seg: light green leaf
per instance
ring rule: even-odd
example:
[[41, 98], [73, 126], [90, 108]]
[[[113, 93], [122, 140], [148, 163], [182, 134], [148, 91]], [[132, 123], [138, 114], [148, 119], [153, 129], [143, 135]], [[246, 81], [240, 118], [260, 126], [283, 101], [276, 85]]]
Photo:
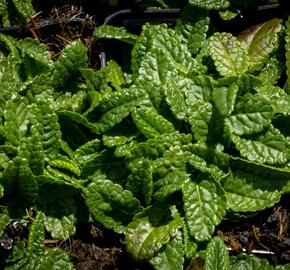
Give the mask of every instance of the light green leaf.
[[108, 25], [104, 25], [99, 27], [98, 27], [94, 30], [93, 35], [94, 38], [97, 39], [103, 39], [101, 38], [110, 39], [117, 39], [128, 43], [133, 45], [136, 41], [138, 37], [138, 36], [135, 35], [130, 33], [125, 29], [124, 28], [116, 27]]
[[167, 133], [171, 133], [175, 131], [175, 129], [172, 123], [170, 122], [156, 111], [153, 107], [141, 107], [137, 108], [131, 113], [133, 120], [140, 132], [148, 138], [153, 138], [162, 134]]
[[271, 265], [269, 263], [266, 259], [260, 258], [256, 256], [252, 255], [245, 254], [241, 254], [235, 261], [236, 262], [231, 263], [231, 269], [236, 270], [271, 270], [278, 269], [280, 268], [275, 268]]
[[183, 194], [183, 198], [185, 215], [185, 219], [191, 236], [193, 236], [196, 240], [200, 241], [204, 241], [210, 239], [212, 234], [214, 233], [215, 225], [218, 225], [221, 221], [226, 212], [227, 204], [226, 198], [224, 192], [221, 187], [220, 184], [212, 180], [204, 180], [197, 184], [193, 182], [185, 183], [182, 190]]
[[59, 170], [63, 170], [73, 174], [78, 177], [81, 173], [81, 171], [78, 165], [73, 161], [67, 157], [65, 156], [59, 156], [58, 159], [51, 160], [48, 165]]
[[82, 165], [93, 156], [100, 151], [101, 147], [101, 141], [98, 139], [94, 139], [90, 141], [89, 141], [75, 150], [74, 154], [74, 158], [77, 162], [78, 164]]
[[197, 142], [205, 143], [206, 142], [209, 130], [209, 123], [211, 119], [212, 113], [212, 107], [211, 103], [205, 102], [201, 101], [196, 102], [193, 107], [190, 107], [189, 110], [188, 115], [189, 113], [188, 122], [189, 122], [191, 126], [191, 130]]
[[200, 8], [211, 9], [215, 9], [217, 10], [222, 9], [226, 9], [230, 4], [231, 3], [227, 0], [189, 0], [189, 4], [200, 7]]
[[250, 68], [252, 70], [258, 69], [267, 61], [269, 57], [271, 52], [278, 47], [278, 34], [282, 28], [281, 24], [282, 20], [276, 18], [271, 20], [255, 26], [245, 31], [239, 35], [238, 39], [242, 42], [244, 47], [247, 49]]
[[241, 43], [237, 39], [237, 38], [233, 36], [229, 33], [216, 33], [211, 37], [210, 37], [208, 42], [209, 50], [210, 55], [213, 59], [219, 73], [223, 76], [227, 77], [231, 77], [238, 76], [246, 72], [248, 68], [248, 60], [247, 51], [243, 48]]
[[222, 239], [218, 237], [214, 237], [209, 243], [205, 252], [205, 269], [215, 270], [219, 270], [223, 269], [224, 270], [228, 270], [232, 269], [230, 266], [230, 261], [229, 252], [226, 245], [225, 244]]
[[184, 247], [184, 251], [185, 259], [189, 260], [193, 260], [192, 259], [198, 248], [198, 244], [190, 235], [186, 224], [185, 221], [182, 229], [183, 241]]
[[10, 26], [10, 22], [9, 17], [8, 8], [6, 0], [1, 0], [0, 3], [0, 14], [2, 18], [2, 23], [4, 27], [8, 27]]
[[151, 265], [153, 265], [154, 269], [159, 270], [183, 270], [184, 258], [184, 254], [183, 243], [182, 234], [179, 230], [175, 237], [166, 244], [165, 248], [159, 251], [157, 256], [156, 256], [150, 260]]
[[[9, 224], [10, 219], [9, 214], [7, 207], [0, 206], [0, 237], [4, 232], [5, 227]], [[3, 190], [3, 188], [0, 184], [0, 189], [2, 188]]]
[[285, 35], [285, 39], [286, 59], [286, 64], [287, 70], [286, 70], [288, 82], [288, 88], [289, 90], [290, 73], [290, 16], [288, 16], [288, 19], [286, 23]]
[[151, 259], [160, 248], [169, 241], [171, 237], [174, 237], [177, 233], [179, 228], [181, 228], [183, 223], [175, 207], [171, 207], [170, 209], [166, 209], [158, 207], [149, 207], [142, 212], [138, 214], [134, 217], [132, 222], [126, 227], [125, 236], [125, 240], [128, 252], [136, 259], [140, 260], [147, 259], [147, 260]]
[[239, 89], [238, 84], [234, 83], [227, 87], [228, 86], [220, 87], [215, 87], [212, 93], [212, 98], [214, 103], [220, 114], [224, 116], [228, 116], [233, 112], [238, 94]]
[[99, 176], [94, 178], [93, 182], [86, 188], [83, 189], [83, 195], [89, 210], [94, 219], [102, 224], [107, 228], [112, 229], [119, 233], [124, 233], [124, 228], [129, 222], [131, 217], [137, 213], [142, 210], [139, 202], [128, 190], [124, 190], [120, 185], [116, 184], [109, 180], [105, 179], [101, 176]]
[[77, 210], [74, 199], [68, 198], [63, 198], [65, 199], [55, 201], [45, 212], [44, 224], [47, 231], [50, 232], [53, 239], [65, 240], [74, 235], [76, 231], [75, 225], [76, 221], [76, 217], [75, 217]]
[[108, 73], [109, 78], [108, 79], [111, 83], [113, 87], [115, 87], [116, 90], [121, 90], [123, 84], [125, 84], [125, 80], [124, 75], [121, 68], [115, 61], [112, 60], [108, 62], [106, 68], [109, 70]]
[[242, 138], [233, 134], [232, 133], [231, 138], [236, 147], [240, 152], [241, 156], [246, 158], [250, 161], [260, 163], [264, 163], [274, 165], [282, 165], [287, 163], [289, 159], [289, 143], [286, 139], [280, 132], [280, 131], [276, 129], [271, 127], [266, 133], [266, 134], [261, 136], [255, 140], [250, 140]]
[[259, 176], [255, 176], [255, 175], [238, 170], [227, 176], [224, 180], [223, 187], [226, 193], [228, 205], [233, 211], [240, 212], [252, 212], [259, 211], [272, 206], [279, 201], [281, 196], [281, 192], [271, 181]]

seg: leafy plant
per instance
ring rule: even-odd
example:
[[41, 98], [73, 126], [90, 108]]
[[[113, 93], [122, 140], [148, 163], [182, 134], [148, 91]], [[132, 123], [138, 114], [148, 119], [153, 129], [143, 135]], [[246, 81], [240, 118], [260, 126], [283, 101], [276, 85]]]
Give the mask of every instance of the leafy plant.
[[[131, 74], [124, 73], [116, 62], [110, 61], [106, 67], [97, 71], [88, 68], [87, 48], [79, 41], [75, 41], [66, 47], [58, 59], [54, 63], [42, 44], [29, 38], [19, 41], [0, 34], [0, 41], [6, 49], [1, 58], [0, 73], [0, 112], [1, 116], [0, 129], [0, 233], [4, 233], [10, 218], [24, 216], [27, 209], [32, 208], [36, 214], [27, 242], [22, 242], [22, 255], [16, 254], [2, 262], [7, 269], [50, 269], [54, 267], [73, 268], [67, 257], [60, 249], [44, 249], [44, 231], [49, 232], [53, 238], [64, 240], [74, 235], [78, 221], [87, 222], [92, 219], [117, 232], [124, 234], [128, 252], [137, 260], [148, 260], [157, 269], [183, 269], [199, 260], [203, 262], [205, 269], [276, 269], [264, 260], [248, 255], [231, 257], [223, 241], [214, 235], [215, 229], [229, 212], [236, 213], [258, 212], [274, 205], [290, 190], [290, 150], [288, 122], [290, 112], [288, 88], [281, 86], [282, 71], [289, 69], [289, 19], [285, 27], [283, 19], [274, 19], [260, 24], [236, 36], [230, 33], [214, 32], [207, 9], [211, 8], [211, 1], [191, 1], [173, 29], [165, 24], [145, 24], [139, 36], [129, 33], [124, 29], [107, 26], [96, 28], [94, 38], [117, 38], [132, 45]], [[228, 1], [220, 1], [218, 8], [228, 8]], [[190, 14], [200, 14], [194, 20], [190, 20]], [[283, 60], [282, 54], [286, 54], [286, 65]], [[85, 210], [89, 216], [82, 215]]]

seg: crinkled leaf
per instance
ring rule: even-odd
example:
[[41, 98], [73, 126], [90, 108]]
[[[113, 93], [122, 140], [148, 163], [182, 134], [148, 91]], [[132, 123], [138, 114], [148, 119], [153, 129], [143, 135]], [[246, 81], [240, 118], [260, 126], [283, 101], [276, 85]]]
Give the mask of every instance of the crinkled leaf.
[[33, 14], [34, 16], [35, 11], [32, 4], [32, 0], [12, 0], [12, 1], [15, 6], [17, 10], [23, 17], [26, 21], [29, 21], [30, 17], [32, 17]]
[[175, 131], [175, 129], [172, 123], [170, 122], [156, 111], [153, 107], [139, 107], [141, 108], [136, 108], [132, 113], [132, 117], [134, 122], [143, 135], [144, 135], [148, 138], [153, 138], [162, 134], [166, 133], [170, 133]]
[[76, 220], [75, 216], [77, 211], [74, 200], [70, 198], [65, 198], [62, 200], [57, 200], [45, 210], [45, 215], [44, 222], [46, 230], [51, 233], [53, 239], [65, 240], [74, 235], [76, 230], [75, 226]]
[[182, 35], [183, 39], [187, 42], [187, 45], [192, 54], [196, 54], [202, 47], [205, 43], [206, 39], [206, 34], [209, 27], [209, 23], [210, 21], [208, 16], [208, 12], [202, 9], [194, 8], [188, 6], [183, 10], [181, 14], [177, 20], [175, 30]]
[[218, 237], [214, 237], [209, 243], [205, 252], [205, 269], [215, 270], [219, 270], [222, 269], [227, 270], [232, 269], [230, 266], [230, 261], [229, 252], [226, 245], [225, 244], [222, 239]]
[[70, 79], [76, 79], [80, 74], [79, 68], [86, 68], [88, 59], [87, 53], [87, 49], [81, 41], [73, 41], [71, 44], [67, 45], [58, 59], [54, 64], [52, 68], [51, 75], [51, 84], [55, 85], [64, 83]]
[[274, 165], [282, 165], [287, 163], [289, 159], [289, 143], [286, 139], [280, 132], [280, 131], [274, 128], [269, 128], [265, 135], [261, 135], [258, 139], [254, 140], [245, 139], [241, 137], [232, 134], [231, 138], [236, 147], [240, 152], [241, 156], [246, 158], [250, 161], [260, 163], [264, 163]]
[[225, 195], [219, 183], [212, 180], [204, 180], [197, 184], [193, 182], [185, 183], [182, 190], [184, 203], [185, 219], [191, 236], [192, 236], [199, 241], [204, 241], [209, 239], [213, 233], [216, 225], [218, 225], [221, 221], [226, 212], [227, 204]]
[[257, 256], [245, 254], [240, 254], [242, 255], [238, 256], [236, 260], [231, 260], [233, 261], [231, 264], [231, 269], [238, 270], [270, 270], [279, 269], [279, 267], [278, 265], [275, 269], [273, 265], [270, 265], [267, 259], [257, 257]]
[[237, 84], [233, 83], [228, 87], [215, 87], [212, 93], [212, 98], [214, 103], [220, 114], [224, 116], [228, 116], [233, 112], [238, 94], [239, 89]]
[[3, 26], [6, 27], [10, 26], [10, 22], [9, 17], [8, 8], [6, 0], [1, 0], [0, 3], [0, 14], [2, 21]]
[[16, 156], [13, 160], [8, 163], [8, 165], [3, 174], [3, 176], [0, 180], [4, 188], [4, 194], [6, 198], [14, 197], [21, 202], [25, 202], [31, 204], [36, 198], [38, 194], [38, 186], [36, 180], [29, 167], [27, 160]]
[[130, 33], [125, 29], [124, 28], [116, 27], [108, 25], [104, 25], [95, 29], [93, 33], [93, 37], [96, 39], [106, 38], [107, 39], [116, 39], [121, 40], [130, 44], [134, 44], [136, 41], [138, 36], [135, 35]]
[[182, 235], [180, 231], [178, 231], [175, 237], [167, 243], [165, 247], [159, 251], [157, 256], [156, 256], [150, 260], [151, 265], [153, 265], [154, 269], [161, 270], [183, 270], [184, 259], [184, 255], [183, 242]]
[[121, 68], [115, 61], [112, 60], [108, 62], [106, 67], [109, 71], [108, 72], [108, 79], [110, 83], [111, 81], [112, 86], [115, 87], [116, 90], [121, 90], [123, 84], [125, 84], [125, 80], [124, 75]]
[[126, 188], [132, 192], [134, 196], [138, 198], [147, 206], [150, 204], [152, 195], [153, 193], [153, 183], [152, 166], [151, 162], [147, 159], [134, 159], [128, 166], [132, 173], [128, 176], [127, 181]]
[[88, 187], [83, 189], [83, 194], [90, 212], [96, 221], [100, 222], [102, 224], [106, 227], [114, 230], [119, 233], [124, 232], [124, 228], [129, 222], [131, 217], [137, 213], [142, 210], [139, 202], [128, 190], [124, 190], [120, 185], [116, 184], [109, 180], [105, 179], [101, 176], [97, 176], [93, 181]]
[[242, 41], [243, 45], [247, 50], [248, 54], [249, 64], [251, 69], [256, 69], [261, 67], [261, 65], [267, 61], [269, 57], [271, 52], [277, 47], [278, 35], [282, 28], [281, 19], [276, 18], [271, 20], [255, 26], [245, 31], [239, 35], [238, 39]]
[[[0, 206], [0, 237], [3, 233], [5, 228], [9, 223], [10, 219], [8, 209], [5, 207]], [[0, 189], [2, 188], [3, 190], [3, 188], [0, 184]]]
[[159, 251], [161, 247], [169, 241], [171, 237], [174, 237], [177, 233], [179, 228], [181, 228], [183, 223], [175, 207], [171, 207], [170, 209], [166, 209], [158, 207], [149, 207], [142, 212], [138, 214], [134, 217], [132, 222], [126, 227], [125, 236], [125, 240], [128, 252], [136, 259], [140, 260], [145, 259], [149, 260]]
[[242, 46], [241, 42], [235, 37], [228, 33], [222, 32], [224, 33], [216, 33], [211, 37], [209, 39], [208, 44], [209, 48], [209, 52], [214, 61], [216, 67], [220, 74], [225, 77], [238, 76], [246, 72], [248, 68], [248, 59], [247, 52]]
[[[285, 35], [285, 39], [286, 45], [285, 43], [286, 55], [286, 65], [287, 69], [286, 71], [288, 80], [288, 84], [289, 84], [290, 78], [290, 16], [288, 16], [288, 19], [286, 23]], [[289, 90], [289, 85], [288, 88]]]
[[215, 9], [217, 10], [222, 9], [226, 9], [230, 4], [231, 3], [227, 0], [189, 0], [189, 3], [192, 5], [197, 6], [201, 8], [210, 9]]
[[80, 177], [81, 171], [78, 165], [73, 161], [67, 157], [65, 156], [61, 156], [57, 159], [51, 160], [48, 165], [59, 170], [67, 171], [67, 172], [72, 174], [78, 177], [79, 175]]
[[196, 140], [203, 143], [206, 142], [209, 130], [209, 123], [211, 119], [212, 113], [212, 107], [211, 103], [200, 101], [199, 101], [194, 104], [194, 106], [189, 108], [189, 112], [187, 113], [189, 114], [188, 121], [190, 123], [192, 132]]
[[198, 246], [196, 241], [190, 236], [189, 231], [185, 222], [184, 223], [182, 230], [183, 239], [184, 249], [184, 253], [185, 257], [187, 260], [191, 260], [192, 259], [194, 255], [197, 250]]
[[74, 158], [77, 162], [77, 163], [81, 165], [88, 160], [95, 154], [100, 151], [101, 147], [101, 142], [99, 139], [95, 139], [90, 141], [89, 141], [85, 144], [79, 147], [74, 153]]
[[233, 210], [237, 212], [252, 212], [261, 210], [272, 206], [280, 200], [281, 195], [281, 191], [270, 181], [262, 177], [241, 171], [234, 171], [233, 173], [228, 175], [224, 181], [223, 186], [224, 190], [225, 190], [228, 203], [228, 206]]
[[134, 86], [127, 89], [122, 89], [121, 91], [117, 91], [113, 92], [105, 97], [102, 101], [88, 116], [89, 121], [95, 122], [96, 128], [99, 132], [105, 132], [112, 128], [117, 124], [118, 124], [134, 110], [137, 106], [151, 104], [145, 91]]

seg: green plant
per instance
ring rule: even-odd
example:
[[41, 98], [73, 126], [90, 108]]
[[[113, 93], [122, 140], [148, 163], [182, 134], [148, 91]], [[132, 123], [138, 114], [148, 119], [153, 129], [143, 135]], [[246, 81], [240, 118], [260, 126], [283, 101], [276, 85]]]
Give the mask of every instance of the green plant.
[[[158, 25], [145, 24], [139, 36], [108, 26], [96, 28], [94, 38], [116, 38], [132, 44], [131, 73], [124, 73], [116, 62], [110, 61], [105, 68], [95, 71], [87, 68], [87, 48], [78, 40], [66, 47], [57, 61], [53, 62], [44, 46], [37, 41], [29, 38], [19, 41], [0, 34], [0, 41], [6, 49], [1, 55], [0, 76], [0, 144], [0, 235], [12, 217], [25, 217], [26, 210], [32, 208], [36, 214], [28, 240], [14, 246], [11, 257], [1, 262], [8, 269], [47, 269], [52, 257], [65, 269], [72, 268], [65, 254], [58, 249], [43, 250], [44, 228], [56, 239], [64, 240], [74, 235], [77, 222], [88, 222], [92, 219], [117, 232], [124, 234], [128, 252], [137, 260], [148, 260], [157, 269], [183, 269], [188, 265], [195, 265], [197, 258], [203, 258], [206, 269], [221, 269], [218, 265], [222, 263], [223, 269], [276, 269], [265, 261], [252, 256], [231, 257], [221, 239], [213, 236], [215, 228], [228, 213], [258, 212], [279, 202], [281, 195], [289, 192], [290, 179], [289, 108], [289, 86], [281, 78], [283, 72], [289, 73], [289, 18], [285, 25], [282, 19], [273, 19], [258, 25], [236, 37], [229, 33], [214, 32], [206, 9], [188, 6], [173, 29], [164, 24]], [[16, 253], [21, 245], [22, 254]], [[40, 259], [35, 266], [35, 257]], [[277, 269], [288, 269], [280, 265]], [[283, 57], [286, 53], [286, 65]]]

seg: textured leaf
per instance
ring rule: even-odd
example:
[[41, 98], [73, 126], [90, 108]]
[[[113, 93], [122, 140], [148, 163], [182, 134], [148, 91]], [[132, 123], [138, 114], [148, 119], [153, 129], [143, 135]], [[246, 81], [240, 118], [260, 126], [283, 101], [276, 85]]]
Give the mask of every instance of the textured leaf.
[[[288, 16], [288, 19], [286, 23], [285, 35], [285, 39], [286, 59], [286, 64], [287, 70], [286, 70], [288, 81], [288, 83], [289, 84], [290, 76], [290, 16]], [[288, 90], [289, 89], [289, 85], [288, 85]]]
[[272, 206], [280, 200], [281, 195], [281, 191], [270, 181], [258, 176], [248, 173], [241, 171], [234, 171], [233, 174], [228, 175], [224, 182], [223, 187], [225, 191], [229, 207], [233, 210], [237, 212], [252, 212], [262, 210]]
[[201, 8], [210, 9], [218, 9], [216, 10], [222, 9], [226, 9], [230, 4], [231, 3], [227, 0], [193, 0], [189, 0], [189, 3], [192, 5], [197, 6]]
[[32, 1], [33, 0], [12, 0], [12, 1], [15, 6], [17, 10], [23, 17], [27, 22], [30, 18], [35, 12], [33, 8]]
[[1, 183], [4, 187], [4, 193], [7, 198], [14, 197], [21, 202], [23, 202], [31, 204], [36, 198], [38, 194], [38, 186], [36, 180], [31, 171], [26, 160], [19, 157], [15, 157], [12, 161], [9, 162], [7, 167], [3, 174], [2, 180], [0, 178]]
[[187, 6], [182, 12], [180, 16], [177, 20], [175, 30], [182, 35], [183, 39], [187, 42], [187, 45], [191, 53], [195, 54], [202, 48], [205, 43], [206, 39], [206, 34], [209, 27], [209, 21], [208, 12], [202, 9], [194, 8]]
[[279, 269], [279, 265], [275, 268], [271, 265], [269, 263], [266, 259], [260, 258], [256, 256], [252, 255], [245, 254], [241, 254], [238, 258], [238, 260], [231, 265], [231, 269], [238, 270], [270, 270]]
[[108, 25], [104, 25], [95, 29], [93, 33], [93, 37], [96, 39], [106, 38], [107, 39], [116, 39], [121, 40], [130, 44], [134, 44], [137, 38], [137, 36], [128, 32], [126, 29], [118, 27], [116, 27]]
[[45, 217], [44, 222], [46, 230], [51, 233], [53, 239], [65, 240], [74, 235], [76, 231], [75, 225], [76, 221], [75, 215], [77, 210], [75, 205], [75, 201], [70, 198], [65, 198], [62, 200], [58, 200], [45, 211]]
[[79, 147], [74, 153], [74, 158], [77, 162], [77, 163], [81, 165], [88, 160], [98, 152], [100, 151], [101, 147], [101, 142], [99, 139], [95, 139], [90, 141], [89, 141], [85, 144]]
[[138, 214], [134, 217], [132, 222], [126, 227], [125, 236], [125, 240], [128, 252], [136, 259], [140, 260], [145, 259], [151, 259], [158, 250], [165, 244], [170, 240], [170, 238], [176, 235], [178, 231], [178, 229], [182, 227], [182, 221], [175, 207], [171, 207], [171, 209], [166, 209], [158, 207], [151, 207], [144, 210], [143, 212]]
[[153, 193], [153, 183], [152, 166], [149, 160], [147, 159], [136, 159], [131, 162], [128, 166], [132, 173], [128, 176], [127, 181], [126, 188], [132, 192], [135, 197], [140, 198], [141, 201], [145, 203], [146, 207], [150, 204], [152, 195]]
[[[9, 223], [10, 219], [8, 209], [4, 207], [0, 206], [0, 237], [3, 233], [5, 228]], [[0, 184], [0, 190], [2, 186]]]
[[114, 230], [119, 233], [124, 232], [124, 228], [129, 222], [130, 218], [137, 213], [142, 210], [138, 200], [132, 196], [132, 193], [127, 190], [123, 190], [121, 186], [99, 176], [95, 178], [93, 182], [89, 186], [83, 190], [83, 194], [90, 212], [96, 221], [100, 222], [102, 224], [106, 227]]
[[233, 268], [230, 268], [230, 263], [229, 252], [226, 245], [225, 244], [222, 239], [218, 237], [214, 237], [210, 242], [207, 247], [205, 254], [205, 269], [215, 270], [219, 270], [221, 269], [228, 270]]
[[185, 259], [189, 260], [193, 260], [192, 259], [197, 250], [198, 246], [196, 241], [190, 236], [186, 223], [184, 222], [183, 228], [182, 229], [183, 241], [184, 247], [184, 251]]
[[80, 74], [79, 68], [86, 68], [88, 59], [87, 53], [87, 49], [81, 41], [73, 41], [71, 44], [67, 45], [58, 59], [54, 64], [52, 69], [51, 76], [51, 84], [55, 85], [63, 83], [72, 78], [77, 78]]
[[8, 8], [6, 0], [1, 0], [0, 3], [0, 14], [2, 18], [2, 23], [4, 27], [9, 27], [10, 25], [9, 15], [8, 12]]
[[220, 114], [224, 116], [228, 116], [233, 112], [238, 94], [239, 89], [237, 84], [233, 83], [228, 87], [215, 87], [212, 93], [212, 98], [214, 103]]
[[160, 250], [157, 256], [152, 259], [151, 259], [150, 263], [153, 265], [154, 269], [161, 270], [183, 270], [184, 259], [183, 257], [184, 253], [183, 246], [182, 235], [180, 231], [178, 231], [175, 237], [167, 243], [165, 248]]
[[113, 92], [107, 96], [103, 99], [99, 106], [97, 106], [88, 116], [88, 120], [96, 123], [96, 127], [99, 132], [106, 132], [117, 124], [118, 124], [134, 110], [137, 106], [149, 104], [149, 100], [146, 93], [143, 89], [139, 89], [134, 86], [128, 89], [122, 89], [122, 91], [117, 91]]
[[114, 86], [116, 90], [121, 90], [123, 84], [125, 84], [125, 80], [124, 75], [121, 68], [115, 61], [112, 60], [107, 63], [108, 73], [109, 78], [108, 79], [110, 83], [111, 81], [112, 86]]
[[250, 161], [275, 165], [284, 164], [289, 160], [289, 143], [283, 135], [277, 129], [271, 128], [266, 132], [266, 134], [259, 137], [258, 140], [249, 140], [239, 137], [235, 135], [231, 135], [231, 140], [235, 143], [236, 147], [240, 152], [241, 156], [246, 158]]
[[49, 166], [50, 166], [59, 170], [63, 170], [68, 172], [71, 173], [76, 176], [80, 176], [81, 172], [81, 171], [78, 165], [74, 162], [65, 156], [61, 156], [57, 159], [55, 159], [49, 162]]
[[197, 184], [193, 182], [186, 183], [183, 187], [183, 199], [184, 203], [185, 219], [191, 236], [193, 236], [196, 240], [200, 241], [204, 241], [209, 239], [213, 233], [216, 225], [218, 225], [221, 221], [226, 212], [227, 205], [226, 198], [224, 192], [221, 188], [220, 184], [213, 181], [204, 180]]
[[209, 48], [209, 52], [214, 61], [215, 64], [220, 74], [225, 77], [238, 76], [246, 72], [248, 68], [248, 62], [247, 51], [243, 48], [241, 43], [233, 36], [229, 33], [216, 33], [211, 37], [209, 38], [209, 42], [208, 44]]
[[212, 107], [211, 103], [200, 101], [195, 103], [194, 107], [190, 107], [189, 112], [188, 111], [189, 117], [188, 122], [190, 123], [192, 132], [196, 140], [203, 143], [206, 142], [208, 133], [209, 125], [210, 119], [211, 121], [212, 111]]
[[148, 138], [153, 138], [162, 134], [166, 133], [170, 133], [175, 131], [173, 124], [170, 122], [165, 118], [159, 114], [158, 113], [154, 108], [150, 107], [142, 107], [138, 108], [132, 112], [132, 117], [134, 122], [143, 135], [144, 135]]
[[281, 19], [276, 18], [266, 22], [262, 23], [252, 27], [239, 35], [238, 39], [242, 41], [244, 46], [247, 50], [248, 54], [250, 68], [255, 69], [260, 68], [262, 64], [266, 62], [269, 57], [270, 53], [277, 47], [278, 35], [282, 28]]

